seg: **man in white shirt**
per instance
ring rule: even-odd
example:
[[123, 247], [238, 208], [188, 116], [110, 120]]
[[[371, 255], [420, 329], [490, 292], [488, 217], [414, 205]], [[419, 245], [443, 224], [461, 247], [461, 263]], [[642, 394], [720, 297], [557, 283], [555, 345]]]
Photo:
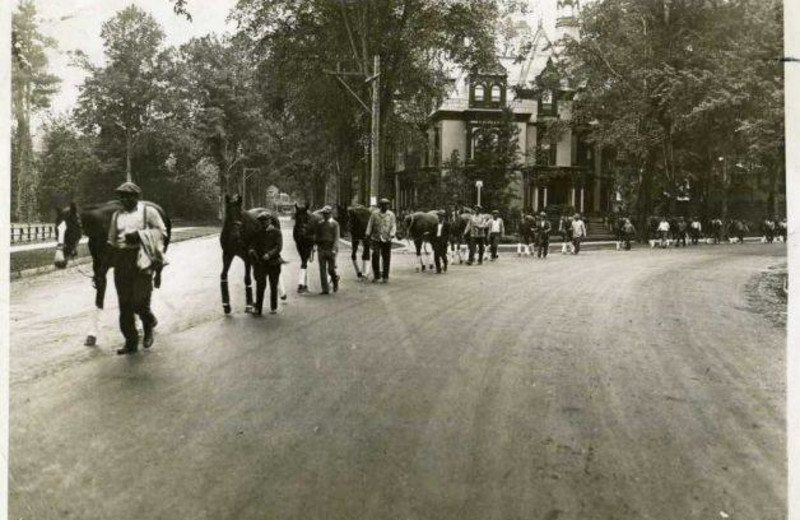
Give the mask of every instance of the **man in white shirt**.
[[668, 237], [670, 229], [670, 225], [666, 217], [662, 217], [661, 221], [658, 226], [657, 231], [659, 235], [660, 239], [660, 245], [662, 248], [666, 248], [668, 244]]
[[157, 320], [150, 307], [153, 287], [152, 271], [140, 269], [138, 264], [139, 250], [141, 246], [140, 232], [151, 228], [160, 231], [161, 237], [166, 236], [166, 228], [159, 211], [139, 201], [141, 190], [137, 185], [131, 182], [125, 182], [114, 191], [123, 207], [112, 216], [109, 232], [115, 286], [118, 297], [120, 317], [119, 322], [121, 331], [125, 339], [125, 347], [117, 350], [117, 354], [131, 354], [138, 350], [138, 334], [135, 323], [135, 316], [138, 315], [142, 323], [144, 334], [143, 343], [144, 349], [153, 345], [153, 330], [157, 324]]
[[578, 255], [580, 251], [580, 245], [587, 234], [585, 224], [580, 214], [576, 213], [573, 218], [571, 226], [572, 231], [573, 253], [574, 255]]
[[503, 220], [499, 215], [499, 210], [492, 210], [492, 219], [489, 223], [489, 239], [491, 260], [493, 261], [498, 258], [498, 248], [499, 242], [504, 233], [504, 224]]

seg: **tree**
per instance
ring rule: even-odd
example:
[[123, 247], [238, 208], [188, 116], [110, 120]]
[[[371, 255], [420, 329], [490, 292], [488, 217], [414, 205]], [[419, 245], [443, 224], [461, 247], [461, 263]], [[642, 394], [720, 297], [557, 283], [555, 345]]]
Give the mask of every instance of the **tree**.
[[45, 49], [54, 45], [53, 40], [45, 37], [39, 30], [36, 18], [36, 7], [33, 0], [22, 0], [12, 18], [12, 102], [14, 118], [12, 132], [12, 219], [27, 221], [36, 220], [38, 211], [37, 196], [38, 181], [31, 138], [31, 118], [37, 111], [49, 107], [51, 97], [58, 90], [59, 78], [47, 72], [48, 62]]
[[485, 122], [478, 125], [473, 131], [475, 142], [474, 158], [467, 166], [468, 176], [473, 180], [483, 180], [483, 186], [481, 193], [482, 205], [491, 208], [507, 208], [513, 195], [509, 189], [513, 175], [520, 169], [519, 130], [514, 121], [512, 112], [510, 108], [504, 108], [499, 122]]
[[123, 158], [127, 181], [133, 180], [132, 161], [139, 138], [151, 127], [169, 117], [174, 107], [167, 103], [170, 91], [175, 85], [168, 76], [171, 65], [170, 51], [164, 47], [164, 34], [160, 26], [151, 15], [131, 4], [103, 24], [101, 32], [107, 61], [105, 66], [93, 65], [83, 53], [77, 53], [78, 63], [88, 72], [88, 76], [81, 87], [76, 114], [81, 125], [85, 131], [99, 134], [103, 147], [114, 156]]

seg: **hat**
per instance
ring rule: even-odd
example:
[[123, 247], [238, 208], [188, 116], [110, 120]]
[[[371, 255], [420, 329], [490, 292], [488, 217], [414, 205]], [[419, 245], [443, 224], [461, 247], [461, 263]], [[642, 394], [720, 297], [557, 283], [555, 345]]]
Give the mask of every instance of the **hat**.
[[476, 205], [474, 209], [477, 210], [481, 210], [483, 209], [482, 206], [478, 205]]
[[124, 193], [129, 194], [134, 194], [138, 196], [141, 195], [141, 189], [137, 185], [132, 182], [125, 182], [115, 189], [115, 193], [122, 194]]
[[390, 202], [387, 198], [383, 198], [379, 200], [379, 204], [390, 204]]
[[323, 207], [321, 211], [323, 213], [329, 214], [332, 212], [332, 208], [328, 205], [327, 205]]
[[443, 210], [437, 210], [436, 214], [439, 216], [445, 216], [446, 214], [447, 213]]
[[546, 212], [542, 211], [539, 215], [543, 217], [546, 217], [547, 216]]
[[497, 210], [493, 210], [492, 213], [494, 215], [499, 215], [499, 211]]

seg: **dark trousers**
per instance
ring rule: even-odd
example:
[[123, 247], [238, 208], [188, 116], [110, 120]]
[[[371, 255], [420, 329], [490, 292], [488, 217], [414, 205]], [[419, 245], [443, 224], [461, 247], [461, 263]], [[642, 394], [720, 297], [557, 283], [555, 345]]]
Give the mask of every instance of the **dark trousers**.
[[328, 276], [329, 274], [331, 279], [335, 279], [337, 275], [336, 272], [336, 253], [329, 247], [318, 245], [317, 252], [321, 284], [323, 293], [328, 293], [330, 289], [329, 287]]
[[697, 245], [700, 237], [700, 235], [699, 231], [693, 229], [691, 232], [691, 241], [692, 245]]
[[127, 344], [134, 344], [138, 342], [138, 335], [135, 322], [135, 316], [138, 315], [145, 331], [151, 330], [157, 320], [150, 309], [153, 286], [152, 279], [152, 273], [140, 271], [137, 266], [138, 249], [115, 250], [114, 257], [114, 279], [119, 305], [119, 326]]
[[[376, 280], [381, 278], [388, 280], [389, 276], [391, 259], [391, 242], [374, 241], [372, 245], [372, 265], [373, 275]], [[381, 271], [381, 263], [383, 268]]]
[[574, 248], [574, 253], [575, 255], [579, 254], [580, 250], [580, 245], [582, 241], [582, 237], [576, 237], [572, 240]]
[[765, 231], [765, 235], [767, 242], [768, 243], [772, 243], [774, 240], [774, 231], [772, 230], [767, 230]]
[[500, 237], [500, 233], [490, 233], [489, 240], [491, 259], [498, 259], [498, 248]]
[[447, 270], [448, 263], [447, 250], [448, 242], [446, 238], [442, 237], [434, 239], [433, 244], [434, 260], [437, 272], [442, 272], [442, 264], [445, 272]]
[[481, 264], [483, 260], [483, 256], [485, 251], [485, 239], [482, 235], [477, 237], [470, 237], [468, 242], [469, 248], [469, 252], [468, 263], [472, 264], [475, 258], [476, 246], [478, 251], [478, 263]]
[[686, 232], [684, 231], [680, 231], [677, 233], [676, 242], [676, 247], [682, 246], [681, 245], [686, 248]]
[[537, 248], [536, 251], [538, 258], [546, 258], [548, 254], [549, 250], [549, 237], [539, 237], [536, 241]]
[[255, 306], [256, 314], [261, 314], [263, 306], [264, 294], [266, 282], [268, 282], [270, 294], [270, 310], [277, 310], [278, 306], [278, 287], [281, 270], [281, 265], [265, 265], [257, 264], [255, 267], [255, 272], [257, 287], [256, 302]]

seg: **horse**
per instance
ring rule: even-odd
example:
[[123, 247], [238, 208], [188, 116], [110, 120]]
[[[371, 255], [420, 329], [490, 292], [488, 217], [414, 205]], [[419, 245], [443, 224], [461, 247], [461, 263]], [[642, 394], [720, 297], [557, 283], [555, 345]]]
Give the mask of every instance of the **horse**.
[[535, 239], [536, 219], [531, 215], [527, 214], [523, 214], [519, 226], [519, 240], [517, 246], [517, 254], [519, 258], [521, 255], [531, 256], [531, 245]]
[[[369, 239], [366, 235], [366, 230], [372, 211], [371, 209], [361, 205], [356, 205], [348, 208], [342, 213], [346, 215], [347, 227], [351, 240], [351, 258], [356, 274], [359, 279], [366, 278], [368, 273], [370, 256], [370, 244]], [[358, 248], [360, 243], [362, 247], [361, 270], [357, 262]]]
[[[430, 259], [430, 254], [426, 248], [423, 248], [425, 241], [432, 245], [431, 239], [435, 236], [437, 230], [439, 219], [436, 211], [431, 211], [427, 212], [415, 212], [406, 216], [404, 220], [407, 233], [406, 237], [410, 240], [414, 242], [416, 253], [419, 264], [416, 270], [425, 272], [426, 266], [432, 270], [434, 266]], [[426, 262], [423, 262], [421, 255], [424, 251]]]
[[459, 264], [464, 264], [464, 254], [463, 249], [468, 245], [464, 235], [468, 223], [474, 212], [466, 207], [463, 211], [454, 210], [450, 212], [450, 222], [451, 222], [449, 242], [450, 242], [450, 262], [453, 263], [457, 255]]
[[300, 206], [295, 203], [295, 207], [293, 236], [301, 261], [300, 274], [298, 284], [298, 293], [308, 292], [307, 266], [309, 261], [313, 261], [314, 236], [316, 227], [323, 219], [320, 211], [311, 212], [308, 205]]
[[[280, 229], [279, 218], [264, 208], [255, 208], [245, 211], [242, 206], [242, 198], [238, 194], [232, 197], [225, 195], [225, 213], [222, 230], [220, 236], [220, 243], [223, 254], [223, 266], [220, 278], [220, 285], [223, 309], [226, 314], [231, 314], [231, 309], [227, 275], [233, 259], [238, 256], [245, 263], [245, 272], [244, 277], [246, 302], [245, 313], [253, 313], [255, 309], [261, 307], [254, 307], [251, 272], [253, 272], [253, 263], [248, 254], [256, 234], [262, 231], [263, 225], [258, 218], [266, 215], [272, 219], [275, 226]], [[263, 292], [261, 283], [266, 281], [256, 279], [258, 294], [263, 299]], [[280, 293], [281, 299], [285, 301], [286, 295], [281, 286]]]
[[[56, 208], [55, 226], [57, 231], [57, 243], [54, 261], [55, 268], [63, 269], [67, 267], [69, 260], [77, 257], [77, 248], [82, 236], [89, 237], [88, 245], [92, 260], [93, 275], [92, 279], [95, 290], [95, 311], [92, 328], [88, 332], [84, 345], [94, 347], [97, 343], [100, 312], [104, 307], [105, 292], [107, 287], [107, 272], [112, 267], [110, 263], [111, 259], [112, 247], [108, 242], [109, 229], [113, 215], [118, 211], [123, 210], [122, 204], [115, 200], [103, 203], [85, 205], [80, 210], [74, 202], [64, 208]], [[158, 212], [164, 222], [167, 232], [164, 238], [164, 251], [166, 252], [170, 242], [172, 226], [171, 221], [161, 206], [149, 201], [140, 201], [147, 207]], [[154, 285], [158, 289], [161, 284], [161, 266], [155, 270]]]

